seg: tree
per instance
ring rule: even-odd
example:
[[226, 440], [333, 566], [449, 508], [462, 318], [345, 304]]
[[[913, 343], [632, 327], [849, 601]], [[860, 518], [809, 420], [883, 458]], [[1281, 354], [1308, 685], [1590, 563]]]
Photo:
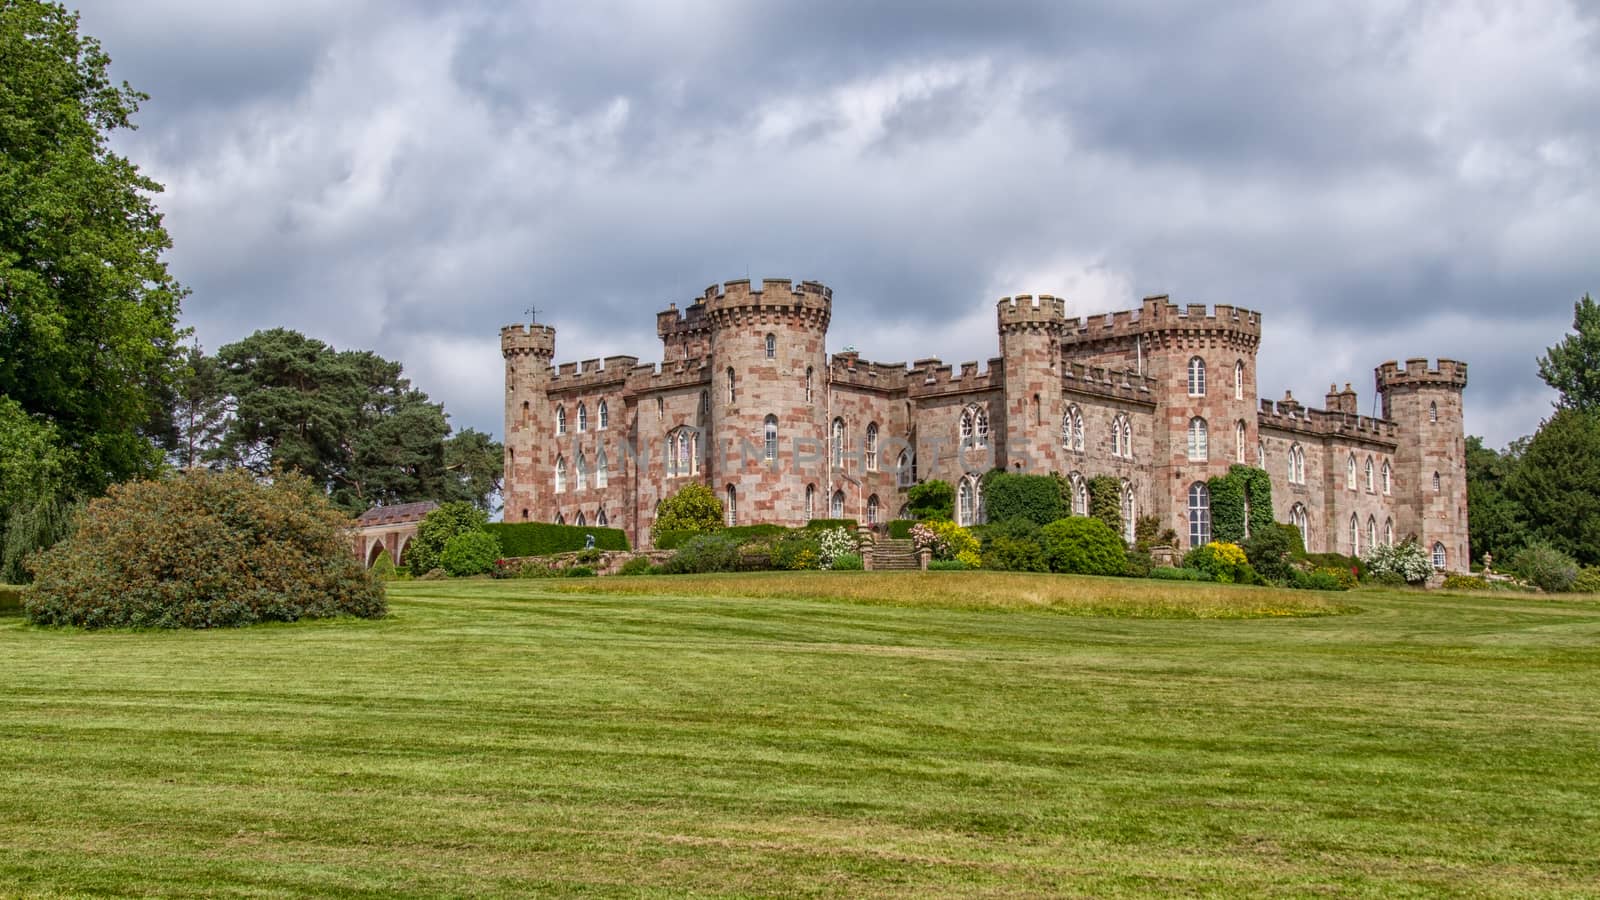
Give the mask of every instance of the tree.
[[989, 520], [996, 522], [1021, 518], [1041, 527], [1066, 516], [1070, 507], [1065, 507], [1053, 476], [1012, 473], [996, 468], [985, 474], [982, 480], [983, 493]]
[[1526, 511], [1529, 536], [1538, 538], [1589, 566], [1600, 562], [1600, 413], [1588, 413], [1575, 408], [1557, 409], [1533, 437], [1507, 482], [1508, 495]]
[[96, 39], [78, 34], [78, 16], [43, 0], [0, 1], [0, 391], [40, 425], [49, 427], [62, 469], [56, 490], [71, 497], [98, 494], [113, 482], [156, 470], [161, 452], [148, 438], [149, 426], [177, 369], [181, 334], [176, 324], [184, 289], [171, 277], [161, 257], [171, 244], [151, 197], [162, 189], [127, 159], [110, 151], [108, 137], [113, 130], [132, 127], [131, 119], [145, 95], [107, 80], [109, 58]]
[[63, 452], [58, 448], [59, 438], [53, 426], [28, 415], [15, 400], [0, 396], [0, 582], [20, 583], [29, 579], [21, 561], [31, 552], [53, 544], [63, 536], [69, 523], [69, 504], [62, 499]]
[[1586, 293], [1574, 306], [1573, 334], [1568, 335], [1538, 360], [1539, 374], [1544, 381], [1561, 394], [1557, 406], [1600, 414], [1600, 308], [1590, 296]]
[[908, 491], [908, 515], [913, 519], [924, 521], [953, 519], [955, 495], [953, 487], [948, 482], [934, 479], [910, 487]]
[[215, 357], [207, 356], [197, 344], [187, 351], [173, 384], [166, 391], [155, 434], [160, 446], [166, 451], [168, 463], [179, 468], [189, 468], [200, 465], [221, 443], [229, 423], [228, 396], [224, 385], [222, 368]]
[[403, 561], [413, 574], [421, 575], [441, 566], [441, 555], [447, 543], [457, 535], [475, 531], [486, 531], [487, 517], [485, 512], [469, 502], [456, 501], [444, 504], [428, 513], [419, 524], [417, 533], [406, 548]]
[[1467, 436], [1466, 441], [1466, 468], [1471, 556], [1480, 561], [1487, 553], [1508, 564], [1516, 551], [1527, 543], [1527, 512], [1509, 493], [1508, 484], [1519, 464], [1528, 442], [1527, 437], [1516, 440], [1502, 453], [1486, 447], [1479, 436]]
[[653, 536], [669, 531], [711, 532], [722, 528], [724, 512], [723, 506], [709, 487], [699, 484], [689, 484], [661, 502], [653, 528]]
[[446, 496], [440, 499], [467, 500], [492, 513], [495, 498], [500, 494], [504, 463], [503, 444], [492, 440], [488, 434], [468, 428], [454, 434], [444, 442], [444, 463], [446, 471]]

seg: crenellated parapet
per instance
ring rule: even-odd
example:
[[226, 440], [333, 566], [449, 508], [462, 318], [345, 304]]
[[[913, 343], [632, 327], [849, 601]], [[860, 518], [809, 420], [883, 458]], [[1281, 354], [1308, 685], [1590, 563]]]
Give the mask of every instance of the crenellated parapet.
[[830, 382], [834, 384], [884, 392], [905, 391], [908, 381], [908, 367], [904, 361], [885, 363], [863, 360], [852, 350], [831, 355], [828, 364]]
[[555, 345], [555, 330], [552, 326], [538, 324], [524, 325], [519, 324], [501, 327], [502, 355], [508, 359], [518, 356], [530, 356], [547, 360], [553, 357]]
[[1002, 298], [997, 304], [997, 320], [1000, 333], [1035, 332], [1050, 334], [1059, 334], [1071, 320], [1067, 319], [1064, 299], [1042, 294], [1037, 296], [1023, 295]]
[[708, 330], [736, 324], [785, 322], [825, 330], [831, 317], [832, 290], [816, 281], [793, 282], [789, 279], [763, 279], [760, 288], [753, 288], [748, 278], [711, 285], [685, 309], [679, 311], [675, 304], [658, 313], [658, 335], [663, 339], [703, 333]]
[[1436, 366], [1430, 367], [1428, 358], [1408, 358], [1403, 367], [1397, 361], [1388, 361], [1375, 368], [1375, 378], [1377, 389], [1381, 392], [1400, 387], [1429, 387], [1461, 390], [1467, 385], [1467, 363], [1440, 357]]
[[1119, 369], [1071, 363], [1063, 367], [1062, 375], [1065, 388], [1068, 392], [1142, 403], [1154, 403], [1158, 382], [1154, 378], [1130, 369]]
[[1167, 345], [1188, 347], [1214, 345], [1251, 351], [1258, 346], [1261, 333], [1261, 317], [1259, 312], [1226, 304], [1218, 304], [1212, 307], [1202, 304], [1177, 305], [1165, 295], [1144, 298], [1138, 310], [1126, 310], [1090, 316], [1084, 319], [1068, 318], [1064, 323], [1062, 340], [1063, 348], [1092, 348], [1100, 345], [1131, 341], [1138, 337], [1151, 346]]
[[709, 356], [691, 360], [682, 360], [658, 365], [650, 364], [640, 364], [633, 367], [627, 377], [627, 391], [643, 395], [653, 392], [690, 387], [702, 387], [710, 384], [713, 370], [713, 360]]
[[603, 359], [589, 359], [579, 363], [567, 362], [553, 368], [546, 389], [551, 392], [583, 391], [625, 384], [634, 368], [638, 366], [638, 358], [631, 356], [614, 356]]
[[1397, 423], [1385, 419], [1337, 410], [1326, 410], [1302, 406], [1287, 392], [1283, 400], [1262, 399], [1257, 417], [1259, 427], [1294, 433], [1317, 439], [1337, 437], [1352, 442], [1376, 444], [1391, 450], [1397, 443], [1400, 435]]
[[981, 371], [977, 361], [962, 362], [958, 367], [946, 364], [935, 358], [916, 361], [905, 374], [908, 397], [923, 398], [999, 390], [1004, 389], [1004, 361], [1000, 358], [991, 358], [986, 369]]

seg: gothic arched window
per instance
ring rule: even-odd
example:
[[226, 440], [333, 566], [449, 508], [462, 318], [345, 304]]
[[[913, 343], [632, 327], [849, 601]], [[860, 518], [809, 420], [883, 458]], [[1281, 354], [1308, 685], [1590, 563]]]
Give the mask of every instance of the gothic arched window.
[[866, 512], [867, 520], [868, 524], [875, 525], [879, 522], [880, 514], [880, 503], [878, 495], [874, 494], [868, 497]]
[[1188, 497], [1189, 541], [1191, 549], [1202, 546], [1211, 541], [1210, 503], [1209, 490], [1204, 482], [1195, 482], [1189, 488]]
[[778, 454], [778, 421], [776, 416], [768, 414], [764, 421], [764, 459], [768, 462], [776, 462]]
[[835, 418], [832, 425], [831, 440], [831, 447], [832, 463], [834, 467], [840, 468], [844, 467], [845, 441], [845, 424], [843, 418]]
[[556, 461], [555, 470], [555, 492], [560, 493], [566, 491], [567, 473], [567, 465], [564, 457], [558, 456]]
[[597, 412], [597, 426], [598, 430], [606, 430], [609, 424], [608, 407], [606, 400], [601, 400], [598, 405]]
[[1241, 360], [1236, 362], [1234, 369], [1234, 395], [1236, 400], [1240, 400], [1244, 399], [1244, 393], [1243, 382], [1245, 370], [1244, 364]]
[[577, 432], [582, 433], [587, 430], [588, 418], [587, 409], [585, 404], [580, 402], [577, 407]]
[[596, 459], [595, 470], [595, 486], [599, 488], [607, 487], [609, 474], [608, 469], [608, 458], [603, 446], [598, 451]]
[[1446, 550], [1444, 545], [1440, 542], [1435, 542], [1432, 549], [1432, 563], [1435, 570], [1442, 571], [1446, 568], [1447, 563]]
[[586, 457], [581, 450], [576, 457], [576, 489], [580, 491], [585, 490], [588, 485], [588, 467]]
[[1206, 368], [1204, 360], [1196, 355], [1189, 360], [1187, 369], [1188, 385], [1188, 394], [1192, 397], [1203, 397], [1206, 393]]
[[558, 406], [556, 410], [556, 431], [557, 435], [565, 435], [567, 432], [567, 418], [564, 406]]
[[726, 525], [731, 528], [737, 524], [737, 500], [736, 491], [734, 485], [728, 484], [725, 488], [725, 507]]
[[1382, 467], [1381, 477], [1382, 483], [1382, 490], [1385, 495], [1390, 495], [1392, 492], [1392, 470], [1389, 461], [1385, 460]]
[[774, 334], [768, 333], [765, 338], [765, 353], [767, 359], [775, 359], [776, 343], [776, 339]]
[[1205, 461], [1209, 459], [1208, 442], [1208, 429], [1206, 420], [1200, 417], [1195, 417], [1190, 420], [1188, 428], [1187, 458], [1191, 461]]
[[844, 516], [845, 502], [845, 493], [841, 490], [836, 490], [832, 497], [831, 506], [831, 516], [836, 519], [842, 519]]
[[866, 432], [864, 449], [866, 470], [871, 471], [878, 471], [878, 437], [879, 431], [876, 423], [869, 423]]
[[1136, 539], [1135, 500], [1133, 486], [1125, 479], [1122, 484], [1121, 511], [1124, 541], [1131, 546]]

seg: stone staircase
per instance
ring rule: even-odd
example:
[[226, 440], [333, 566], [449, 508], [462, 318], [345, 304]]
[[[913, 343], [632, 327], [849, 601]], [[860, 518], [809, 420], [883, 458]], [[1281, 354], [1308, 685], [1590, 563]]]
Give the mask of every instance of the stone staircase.
[[920, 561], [913, 541], [906, 539], [885, 539], [875, 543], [868, 550], [871, 559], [870, 568], [875, 571], [898, 570], [920, 570]]

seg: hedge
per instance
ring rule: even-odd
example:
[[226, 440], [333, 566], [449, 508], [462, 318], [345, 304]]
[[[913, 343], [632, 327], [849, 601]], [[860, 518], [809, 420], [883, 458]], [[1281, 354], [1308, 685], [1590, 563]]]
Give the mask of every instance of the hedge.
[[[755, 538], [780, 535], [789, 530], [773, 523], [722, 528], [710, 533], [729, 538], [739, 545]], [[693, 530], [668, 530], [658, 532], [653, 535], [654, 548], [661, 550], [677, 549], [695, 537], [707, 533]]]
[[1055, 478], [1048, 475], [1031, 475], [993, 470], [983, 476], [982, 483], [986, 508], [990, 521], [1003, 521], [1015, 519], [1025, 519], [1042, 526], [1068, 516], [1068, 510], [1064, 506]]
[[1102, 521], [1115, 533], [1119, 535], [1123, 534], [1122, 511], [1122, 487], [1120, 479], [1107, 475], [1093, 476], [1088, 480], [1089, 502], [1089, 515]]
[[918, 524], [918, 520], [912, 519], [896, 519], [888, 522], [887, 527], [889, 538], [899, 540], [911, 538], [911, 529]]
[[584, 549], [587, 535], [594, 534], [596, 549], [625, 551], [630, 549], [625, 533], [621, 529], [532, 522], [506, 523], [488, 523], [484, 528], [500, 540], [502, 554], [506, 557], [541, 556]]
[[0, 612], [17, 610], [21, 608], [23, 595], [26, 588], [19, 586], [0, 584]]
[[853, 533], [858, 530], [858, 522], [853, 519], [811, 519], [805, 527], [809, 530], [822, 530], [842, 527]]

